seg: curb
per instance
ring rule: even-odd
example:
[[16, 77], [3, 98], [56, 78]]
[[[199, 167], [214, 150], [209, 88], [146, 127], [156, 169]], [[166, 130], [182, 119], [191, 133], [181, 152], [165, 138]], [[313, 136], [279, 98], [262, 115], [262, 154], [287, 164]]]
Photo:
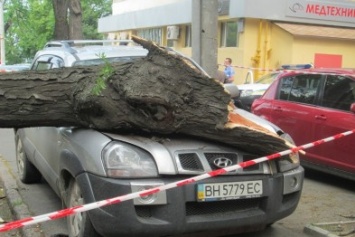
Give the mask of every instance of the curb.
[[304, 226], [304, 233], [308, 234], [312, 236], [319, 237], [340, 237], [337, 235], [335, 235], [328, 231], [316, 226], [312, 224], [311, 224]]
[[[22, 198], [19, 191], [20, 189], [17, 178], [13, 173], [7, 161], [0, 155], [0, 161], [3, 165], [0, 165], [0, 183], [4, 189], [9, 206], [16, 219], [18, 220], [26, 218], [32, 215], [28, 207]], [[40, 225], [34, 225], [32, 226], [28, 226], [22, 227], [18, 229], [22, 237], [44, 237]]]
[[[355, 221], [340, 221], [338, 222], [318, 223], [309, 224], [304, 227], [304, 233], [317, 237], [334, 237], [345, 236], [344, 234], [340, 235], [333, 233], [335, 232], [336, 233], [340, 231], [334, 231], [340, 226], [345, 227], [341, 229], [345, 229], [348, 225], [352, 228], [346, 228], [352, 230], [353, 226], [355, 226]], [[331, 229], [335, 230], [332, 232], [327, 229], [333, 230]]]

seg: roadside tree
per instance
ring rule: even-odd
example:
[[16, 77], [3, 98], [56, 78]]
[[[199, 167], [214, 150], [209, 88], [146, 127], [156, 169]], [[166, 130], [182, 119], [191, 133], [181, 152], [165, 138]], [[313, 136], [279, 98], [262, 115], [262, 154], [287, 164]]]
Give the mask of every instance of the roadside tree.
[[284, 140], [277, 135], [245, 118], [235, 113], [233, 104], [230, 96], [219, 82], [207, 76], [190, 64], [183, 58], [166, 50], [151, 42], [137, 37], [132, 39], [150, 51], [148, 56], [140, 60], [121, 64], [106, 64], [98, 66], [52, 69], [48, 71], [29, 71], [0, 75], [0, 127], [6, 128], [10, 127], [55, 126], [69, 126], [88, 127], [104, 131], [135, 132], [165, 134], [182, 134], [214, 140], [218, 142], [229, 144], [257, 154], [267, 154], [289, 148]]
[[65, 0], [39, 1], [35, 0], [4, 0], [4, 6], [5, 38], [6, 64], [11, 64], [27, 62], [31, 61], [35, 53], [48, 41], [54, 39], [102, 39], [102, 35], [97, 32], [97, 22], [100, 17], [110, 13], [112, 1], [108, 0], [101, 1], [97, 0], [88, 0], [84, 1], [76, 0], [73, 1]]

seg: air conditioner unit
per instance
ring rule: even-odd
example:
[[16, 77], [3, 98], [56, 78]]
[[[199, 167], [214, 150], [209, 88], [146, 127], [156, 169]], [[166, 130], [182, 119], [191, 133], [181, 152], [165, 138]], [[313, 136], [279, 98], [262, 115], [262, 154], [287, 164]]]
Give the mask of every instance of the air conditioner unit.
[[179, 37], [179, 26], [167, 26], [167, 39], [170, 40], [177, 40]]

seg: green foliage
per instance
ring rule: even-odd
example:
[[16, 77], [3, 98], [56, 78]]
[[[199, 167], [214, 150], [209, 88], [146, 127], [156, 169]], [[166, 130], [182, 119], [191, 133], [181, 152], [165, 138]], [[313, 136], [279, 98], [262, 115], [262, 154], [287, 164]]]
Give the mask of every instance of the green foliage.
[[[48, 0], [8, 0], [4, 2], [4, 23], [9, 26], [7, 31], [5, 33], [5, 46], [6, 64], [13, 64], [17, 63], [30, 62], [33, 58], [36, 52], [44, 46], [46, 42], [50, 41], [53, 37], [54, 33], [54, 26], [55, 20], [52, 1]], [[110, 13], [112, 1], [110, 0], [86, 0], [81, 2], [82, 7], [83, 25], [82, 23], [84, 38], [87, 39], [102, 39], [102, 35], [97, 32], [97, 23], [99, 18]]]
[[25, 1], [17, 0], [6, 1], [4, 8], [4, 22], [11, 25], [5, 34], [5, 45], [7, 64], [20, 63], [31, 60], [37, 50], [45, 44], [47, 40], [51, 38], [53, 34], [54, 22], [54, 18], [52, 4], [48, 1], [29, 0]]
[[102, 69], [100, 71], [99, 76], [96, 81], [96, 83], [93, 88], [91, 93], [97, 96], [98, 96], [101, 94], [102, 90], [106, 89], [106, 83], [110, 76], [111, 77], [113, 75], [114, 71], [114, 69], [110, 63], [107, 59], [105, 54], [103, 53], [98, 55], [96, 55], [104, 61], [104, 65]]
[[81, 3], [83, 13], [83, 34], [85, 39], [102, 39], [103, 35], [99, 33], [98, 33], [97, 29], [98, 23], [98, 19], [111, 13], [112, 0], [82, 0]]

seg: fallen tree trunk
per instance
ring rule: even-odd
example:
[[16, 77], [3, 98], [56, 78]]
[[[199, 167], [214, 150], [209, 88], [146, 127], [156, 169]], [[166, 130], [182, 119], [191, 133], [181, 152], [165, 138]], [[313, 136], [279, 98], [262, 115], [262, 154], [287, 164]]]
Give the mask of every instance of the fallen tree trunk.
[[230, 96], [219, 82], [203, 74], [181, 57], [171, 53], [150, 42], [135, 37], [134, 40], [149, 50], [148, 56], [141, 60], [122, 64], [112, 64], [113, 71], [107, 81], [107, 86], [98, 96], [93, 93], [97, 78], [102, 77], [102, 69], [106, 66], [79, 67], [56, 69], [48, 71], [31, 71], [0, 75], [0, 127], [7, 128], [11, 127], [16, 128], [38, 126], [69, 126], [88, 127], [100, 130], [111, 131], [141, 131], [164, 134], [185, 134], [213, 140], [239, 147], [245, 150], [263, 154], [279, 151], [288, 148], [284, 141], [267, 130], [234, 114]]

